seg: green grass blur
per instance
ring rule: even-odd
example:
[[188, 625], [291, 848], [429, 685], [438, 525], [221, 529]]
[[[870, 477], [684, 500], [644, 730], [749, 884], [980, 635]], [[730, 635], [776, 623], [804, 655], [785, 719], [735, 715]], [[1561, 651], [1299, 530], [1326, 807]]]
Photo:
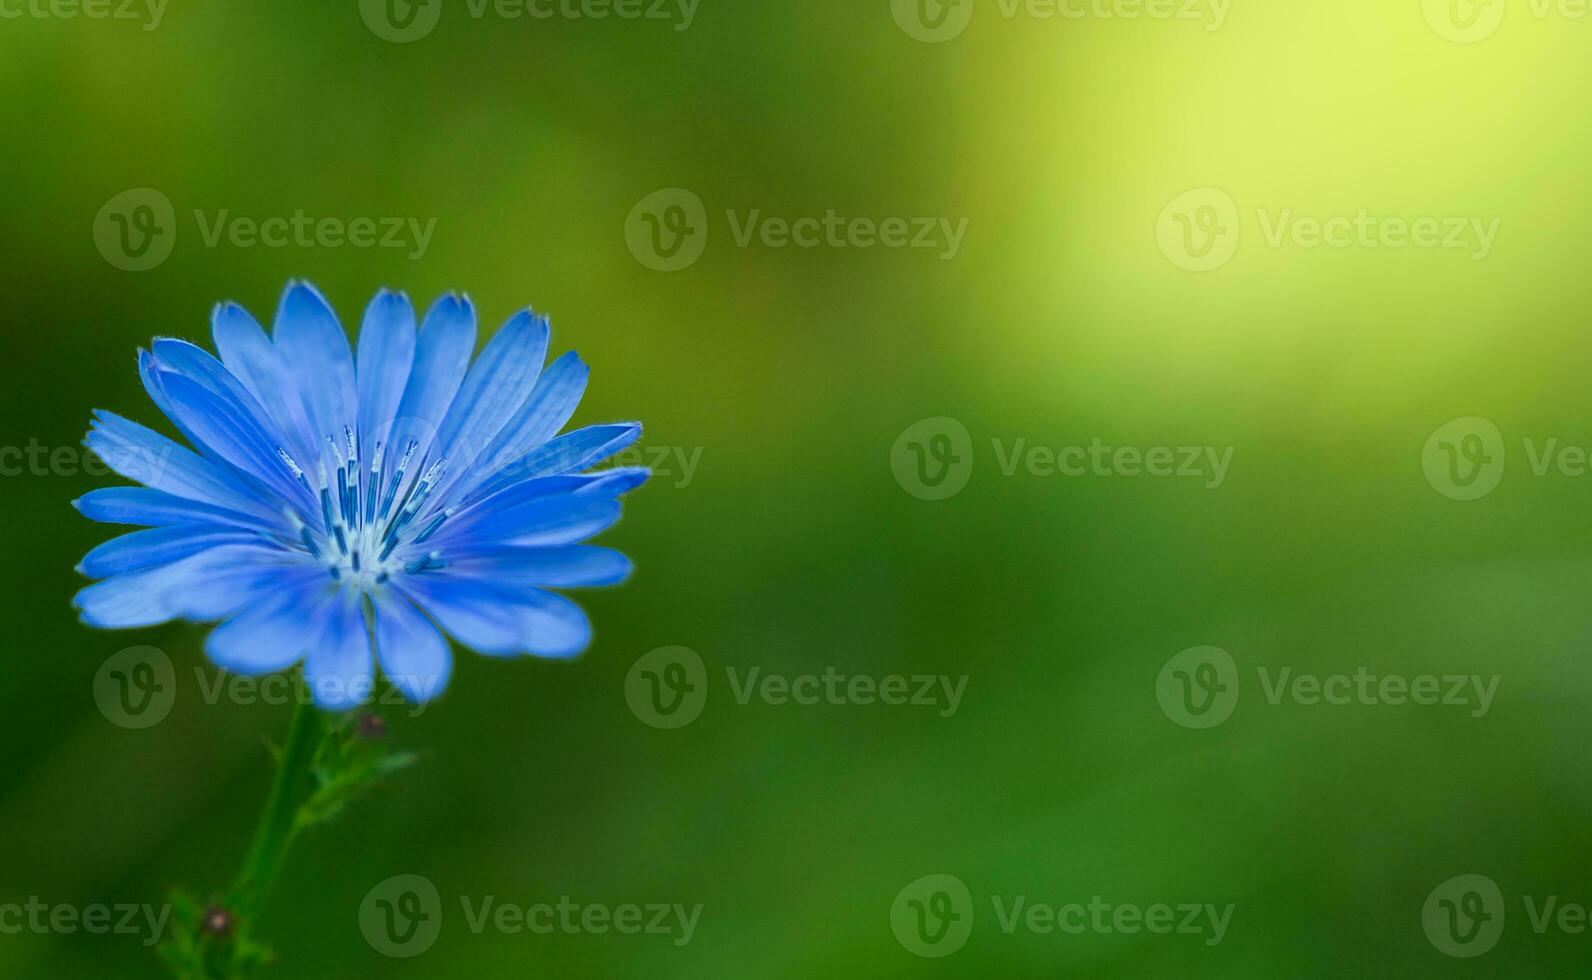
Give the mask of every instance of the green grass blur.
[[[1592, 444], [1586, 230], [1592, 218], [1592, 124], [1574, 105], [1592, 76], [1592, 24], [1511, 0], [1498, 33], [1471, 45], [1440, 37], [1416, 0], [1232, 4], [1219, 31], [1188, 20], [1003, 17], [1000, 0], [980, 0], [959, 38], [923, 44], [897, 25], [888, 0], [701, 4], [688, 30], [644, 20], [476, 17], [452, 0], [428, 37], [398, 45], [368, 29], [357, 2], [170, 3], [159, 22], [28, 16], [0, 21], [0, 180], [5, 197], [3, 445], [76, 448], [95, 406], [157, 422], [135, 374], [134, 350], [158, 334], [207, 341], [210, 305], [233, 298], [267, 319], [289, 277], [317, 282], [350, 325], [377, 287], [471, 293], [488, 331], [526, 302], [552, 315], [555, 352], [577, 348], [594, 373], [578, 422], [642, 419], [646, 445], [701, 453], [689, 481], [677, 465], [630, 499], [625, 520], [603, 539], [637, 561], [631, 584], [581, 594], [598, 639], [577, 663], [499, 662], [461, 652], [449, 694], [418, 717], [388, 712], [396, 743], [425, 753], [419, 768], [296, 848], [263, 928], [290, 977], [1254, 977], [1565, 976], [1587, 963], [1587, 934], [1533, 930], [1521, 896], [1592, 904], [1592, 782], [1585, 777], [1592, 477], [1534, 473], [1521, 441]], [[97, 633], [74, 621], [75, 562], [111, 530], [84, 522], [67, 502], [100, 484], [75, 466], [0, 478], [6, 524], [0, 615], [10, 628], [0, 685], [0, 902], [160, 902], [168, 886], [221, 887], [235, 870], [268, 786], [267, 741], [285, 733], [287, 707], [204, 702], [200, 627]], [[735, 703], [725, 668], [766, 673], [968, 674], [960, 708]], [[1499, 675], [1492, 707], [1268, 704], [1255, 670], [1348, 673]], [[694, 938], [472, 932], [460, 902], [702, 903]], [[991, 898], [1034, 902], [1233, 903], [1226, 937], [1003, 932]], [[1265, 215], [1499, 218], [1491, 251], [1271, 245]], [[732, 223], [761, 215], [968, 219], [954, 259], [923, 249], [739, 246]], [[1083, 446], [1233, 446], [1226, 481], [1002, 473], [1010, 445]], [[203, 222], [307, 216], [437, 219], [427, 250], [206, 244]], [[158, 977], [154, 955], [125, 936], [0, 934], [0, 975]], [[1498, 425], [1510, 452], [1502, 484], [1479, 501], [1448, 500], [1422, 476], [1421, 447], [1446, 420], [1474, 414]], [[383, 958], [362, 936], [358, 910], [373, 885], [401, 872], [426, 875], [444, 897], [441, 937], [416, 959]], [[106, 657], [141, 643], [164, 649], [178, 667], [178, 702], [166, 722], [129, 732], [100, 714], [91, 688]], [[1230, 721], [1206, 731], [1179, 727], [1158, 706], [1155, 680], [1174, 653], [1208, 643], [1233, 654], [1244, 689]], [[624, 698], [630, 665], [663, 645], [690, 646], [706, 661], [711, 694], [699, 720], [673, 732], [642, 725]], [[1435, 886], [1463, 872], [1490, 876], [1508, 903], [1499, 945], [1475, 960], [1445, 957], [1423, 932], [1422, 907]], [[968, 884], [975, 920], [965, 948], [941, 960], [914, 957], [891, 932], [891, 904], [910, 881], [942, 872]], [[1208, 273], [1185, 272], [1157, 247], [1157, 218], [1171, 199], [1206, 186], [1236, 202], [1242, 235], [1231, 261]], [[911, 423], [942, 415], [968, 428], [974, 463], [966, 490], [944, 501], [918, 500], [891, 475], [891, 446]], [[148, 272], [117, 269], [95, 248], [94, 217], [115, 194], [147, 186], [170, 198], [178, 227], [171, 257]], [[637, 261], [623, 231], [637, 201], [674, 186], [703, 200], [710, 235], [700, 261], [668, 274]]]

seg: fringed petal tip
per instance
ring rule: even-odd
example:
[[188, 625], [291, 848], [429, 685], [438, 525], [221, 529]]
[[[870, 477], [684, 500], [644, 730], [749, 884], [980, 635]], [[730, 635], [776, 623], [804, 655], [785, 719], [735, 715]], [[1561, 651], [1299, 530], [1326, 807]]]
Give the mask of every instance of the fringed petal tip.
[[383, 286], [377, 292], [369, 303], [367, 309], [390, 304], [398, 304], [406, 308], [412, 308], [412, 302], [406, 291]]

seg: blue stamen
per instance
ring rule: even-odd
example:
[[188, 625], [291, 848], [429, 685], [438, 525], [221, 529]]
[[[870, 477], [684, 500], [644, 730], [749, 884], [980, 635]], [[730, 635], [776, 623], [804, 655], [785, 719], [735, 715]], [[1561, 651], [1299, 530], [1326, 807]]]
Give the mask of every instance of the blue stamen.
[[387, 528], [382, 539], [384, 549], [381, 555], [383, 559], [390, 553], [392, 547], [396, 546], [399, 534], [412, 515], [410, 511], [405, 511], [394, 521]]
[[339, 510], [344, 522], [351, 525], [355, 522], [351, 519], [350, 508], [351, 501], [345, 468], [340, 466], [337, 473]]
[[380, 441], [375, 444], [371, 468], [371, 484], [369, 492], [366, 496], [366, 502], [365, 524], [373, 524], [375, 519], [375, 508], [381, 486], [381, 466], [383, 454], [383, 446]]
[[322, 558], [319, 550], [308, 527], [305, 526], [300, 528], [300, 537], [313, 557], [318, 560]]
[[419, 533], [415, 539], [415, 544], [420, 544], [426, 542], [442, 525], [447, 518], [454, 512], [450, 509], [442, 512], [432, 519], [423, 530]]
[[303, 471], [287, 452], [281, 447], [277, 447], [276, 452], [279, 458], [288, 468], [290, 472], [294, 477], [307, 484]]
[[406, 500], [402, 509], [408, 513], [410, 519], [420, 511], [427, 495], [434, 487], [438, 478], [446, 463], [446, 458], [438, 460], [429, 467]]
[[386, 519], [398, 490], [404, 480], [405, 473], [411, 458], [418, 445], [418, 440], [410, 440], [400, 461], [395, 472], [393, 481], [389, 487], [379, 515], [382, 520]]
[[422, 558], [406, 563], [405, 569], [410, 575], [427, 570], [436, 570], [448, 567], [447, 563], [440, 561], [438, 552], [431, 552]]

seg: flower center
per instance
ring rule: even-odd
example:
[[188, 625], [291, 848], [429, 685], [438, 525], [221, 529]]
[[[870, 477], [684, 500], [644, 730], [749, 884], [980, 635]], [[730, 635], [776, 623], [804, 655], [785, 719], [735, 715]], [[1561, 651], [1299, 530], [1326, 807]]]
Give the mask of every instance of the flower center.
[[375, 442], [369, 471], [361, 472], [358, 459], [358, 443], [351, 428], [344, 426], [346, 453], [331, 435], [326, 436], [327, 452], [318, 463], [319, 488], [313, 487], [301, 466], [280, 446], [276, 452], [296, 479], [320, 499], [322, 524], [316, 529], [289, 510], [288, 517], [302, 544], [312, 557], [324, 564], [333, 579], [360, 591], [369, 591], [395, 574], [413, 574], [446, 567], [436, 551], [400, 560], [396, 553], [400, 547], [411, 549], [428, 541], [455, 511], [448, 507], [433, 515], [417, 532], [412, 526], [446, 466], [444, 457], [433, 461], [417, 481], [406, 483], [419, 441], [410, 439], [393, 473], [384, 473], [384, 446]]

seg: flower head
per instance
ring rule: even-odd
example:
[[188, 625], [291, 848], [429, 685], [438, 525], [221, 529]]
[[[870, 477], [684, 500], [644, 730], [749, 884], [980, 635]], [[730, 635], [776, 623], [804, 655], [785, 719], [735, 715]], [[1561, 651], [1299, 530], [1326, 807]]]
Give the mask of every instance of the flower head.
[[364, 702], [374, 688], [375, 666], [408, 698], [419, 703], [440, 694], [452, 670], [447, 635], [489, 656], [573, 657], [588, 645], [592, 629], [581, 608], [549, 588], [609, 585], [626, 578], [631, 564], [617, 551], [579, 543], [618, 521], [621, 495], [646, 481], [645, 468], [590, 469], [640, 436], [639, 423], [588, 426], [559, 436], [584, 392], [589, 369], [571, 352], [544, 366], [549, 340], [548, 321], [527, 309], [511, 317], [472, 363], [477, 323], [469, 299], [450, 294], [435, 302], [416, 331], [414, 310], [404, 294], [382, 291], [366, 309], [356, 355], [330, 306], [310, 284], [292, 282], [283, 295], [271, 337], [242, 307], [223, 303], [213, 313], [213, 339], [221, 359], [186, 341], [161, 337], [137, 361], [145, 390], [194, 450], [113, 413], [98, 410], [85, 442], [118, 474], [144, 485], [93, 490], [73, 503], [90, 520], [143, 527], [92, 549], [78, 568], [97, 581], [73, 600], [86, 624], [106, 628], [144, 627], [175, 619], [222, 622], [206, 639], [206, 653], [221, 668], [251, 675], [285, 670], [300, 662], [318, 705], [338, 711]]

